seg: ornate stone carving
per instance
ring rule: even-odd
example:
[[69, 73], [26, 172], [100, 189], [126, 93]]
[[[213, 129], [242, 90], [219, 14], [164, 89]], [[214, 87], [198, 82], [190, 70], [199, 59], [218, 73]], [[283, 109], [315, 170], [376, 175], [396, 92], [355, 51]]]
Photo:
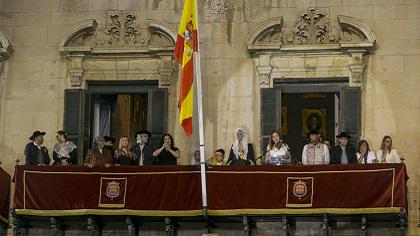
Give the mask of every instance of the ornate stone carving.
[[167, 88], [170, 87], [174, 63], [173, 62], [171, 56], [164, 56], [166, 57], [162, 57], [160, 62], [159, 69], [158, 69], [160, 77], [159, 82], [159, 87], [163, 88]]
[[365, 68], [366, 66], [366, 56], [363, 51], [359, 52], [352, 52], [351, 55], [351, 59], [349, 67], [350, 73], [350, 86], [358, 87], [361, 86], [363, 81]]
[[69, 81], [70, 83], [70, 87], [80, 87], [82, 86], [83, 74], [83, 70], [82, 66], [83, 60], [83, 56], [79, 56], [81, 57], [72, 57], [67, 60], [68, 76]]
[[336, 30], [331, 27], [330, 22], [324, 11], [315, 8], [311, 8], [304, 12], [297, 18], [296, 23], [291, 29], [286, 30], [282, 40], [284, 44], [316, 44], [335, 43], [339, 41], [339, 36]]
[[121, 47], [148, 46], [150, 41], [150, 32], [148, 27], [142, 27], [137, 21], [135, 15], [124, 11], [118, 12], [120, 13], [111, 14], [109, 19], [110, 21], [106, 26], [98, 31], [96, 37], [96, 45], [100, 46], [117, 47]]
[[271, 60], [271, 56], [269, 55], [260, 55], [258, 61], [257, 70], [259, 78], [259, 82], [260, 88], [268, 88], [272, 87], [272, 81], [270, 77], [271, 71], [272, 71]]
[[227, 11], [230, 4], [230, 0], [207, 0], [206, 2], [208, 6], [209, 12], [213, 14], [225, 14]]
[[4, 33], [0, 31], [0, 61], [7, 60], [14, 51], [12, 45], [7, 37]]

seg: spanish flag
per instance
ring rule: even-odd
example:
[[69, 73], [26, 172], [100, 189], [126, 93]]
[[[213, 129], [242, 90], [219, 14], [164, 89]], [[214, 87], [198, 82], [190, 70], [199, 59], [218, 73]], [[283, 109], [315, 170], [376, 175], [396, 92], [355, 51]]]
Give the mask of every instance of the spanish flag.
[[196, 13], [196, 0], [185, 0], [178, 33], [174, 54], [175, 59], [182, 65], [178, 104], [179, 112], [179, 121], [184, 130], [187, 135], [192, 135], [193, 96], [193, 69], [194, 67], [193, 52], [198, 50], [197, 18]]

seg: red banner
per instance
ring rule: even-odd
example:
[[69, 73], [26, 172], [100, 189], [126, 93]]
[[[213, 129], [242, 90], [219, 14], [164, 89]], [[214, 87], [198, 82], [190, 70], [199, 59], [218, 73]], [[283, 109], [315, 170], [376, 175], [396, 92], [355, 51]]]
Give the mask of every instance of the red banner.
[[9, 207], [10, 199], [10, 192], [11, 178], [0, 166], [0, 221], [3, 222], [8, 223], [9, 214], [9, 210], [10, 206]]
[[[366, 165], [328, 165], [306, 166], [279, 166], [214, 167], [207, 170], [208, 215], [269, 214], [305, 214], [324, 213], [347, 214], [382, 213], [398, 213], [403, 208], [407, 209], [406, 188], [406, 170], [404, 164], [370, 164]], [[104, 215], [173, 216], [197, 216], [202, 214], [201, 189], [199, 167], [193, 166], [108, 167], [57, 167], [47, 166], [41, 167], [19, 166], [16, 171], [14, 205], [17, 214], [41, 215], [50, 216], [95, 214]]]

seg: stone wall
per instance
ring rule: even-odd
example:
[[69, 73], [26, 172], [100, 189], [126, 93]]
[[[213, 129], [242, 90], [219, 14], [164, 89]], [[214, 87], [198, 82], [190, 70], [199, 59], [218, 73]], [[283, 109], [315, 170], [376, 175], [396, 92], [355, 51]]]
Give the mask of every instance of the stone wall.
[[[390, 134], [397, 148], [405, 157], [409, 175], [409, 195], [411, 220], [418, 222], [420, 165], [420, 146], [416, 143], [420, 136], [417, 126], [420, 115], [420, 82], [418, 78], [420, 74], [420, 2], [414, 0], [226, 0], [199, 0], [200, 37], [202, 62], [203, 95], [205, 124], [206, 157], [217, 148], [229, 149], [232, 142], [234, 129], [241, 125], [246, 125], [250, 132], [250, 139], [256, 147], [259, 142], [259, 122], [260, 90], [255, 63], [247, 51], [246, 40], [254, 27], [270, 18], [282, 16], [285, 26], [292, 26], [298, 14], [310, 7], [316, 7], [325, 11], [333, 24], [337, 25], [337, 15], [344, 15], [356, 18], [369, 26], [376, 34], [376, 50], [369, 57], [363, 85], [362, 136], [368, 140], [374, 150], [378, 148], [383, 135]], [[58, 43], [72, 25], [87, 19], [94, 19], [100, 24], [105, 24], [109, 11], [124, 10], [134, 11], [140, 20], [154, 19], [164, 22], [177, 30], [183, 0], [0, 0], [0, 30], [8, 36], [14, 47], [14, 53], [4, 64], [0, 87], [0, 157], [4, 168], [12, 174], [15, 156], [23, 160], [23, 148], [32, 132], [37, 129], [48, 131], [44, 143], [50, 150], [54, 143], [55, 131], [62, 128], [63, 116], [64, 90], [68, 84], [66, 60], [59, 52]], [[176, 141], [182, 152], [181, 164], [188, 164], [192, 151], [199, 146], [195, 138], [186, 138], [175, 119], [169, 119], [168, 131], [174, 134]], [[176, 101], [176, 83], [172, 83], [169, 96], [171, 101]], [[176, 105], [171, 105], [167, 117], [177, 117]]]

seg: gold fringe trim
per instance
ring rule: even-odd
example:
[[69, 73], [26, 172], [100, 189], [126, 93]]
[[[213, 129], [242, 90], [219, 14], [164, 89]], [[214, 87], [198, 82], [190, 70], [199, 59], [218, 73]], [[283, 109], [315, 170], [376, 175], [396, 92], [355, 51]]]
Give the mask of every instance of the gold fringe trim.
[[16, 214], [19, 215], [47, 216], [69, 216], [92, 215], [119, 215], [142, 216], [160, 216], [164, 217], [175, 216], [202, 216], [202, 210], [171, 211], [147, 210], [140, 210], [118, 209], [92, 209], [58, 210], [45, 210], [23, 209], [15, 209]]
[[[281, 209], [243, 209], [221, 210], [208, 210], [208, 215], [213, 216], [222, 216], [245, 215], [267, 215], [282, 214], [291, 215], [314, 214], [336, 214], [340, 215], [353, 214], [363, 214], [386, 213], [400, 213], [401, 208], [397, 207], [384, 207], [382, 208], [326, 208], [304, 209], [291, 209], [287, 208]], [[66, 210], [44, 210], [22, 209], [15, 209], [17, 215], [49, 216], [70, 216], [93, 215], [124, 215], [153, 217], [154, 216], [161, 217], [194, 216], [202, 216], [202, 210], [170, 211], [140, 210], [118, 209], [88, 209]], [[4, 219], [0, 217], [0, 219]]]
[[259, 215], [263, 215], [284, 214], [288, 215], [315, 214], [339, 214], [343, 215], [350, 214], [356, 214], [389, 213], [400, 213], [401, 208], [397, 207], [384, 207], [380, 208], [325, 208], [303, 209], [290, 209], [286, 208], [282, 209], [243, 209], [221, 210], [208, 210], [208, 214], [214, 216], [221, 216], [244, 215], [253, 215], [251, 214]]

